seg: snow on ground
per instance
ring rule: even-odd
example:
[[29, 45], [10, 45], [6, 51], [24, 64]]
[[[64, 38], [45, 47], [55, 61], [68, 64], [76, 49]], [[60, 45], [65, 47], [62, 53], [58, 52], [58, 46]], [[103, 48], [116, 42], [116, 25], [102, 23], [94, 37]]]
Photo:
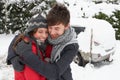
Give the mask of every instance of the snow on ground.
[[12, 66], [10, 66], [6, 65], [6, 59], [8, 48], [9, 45], [11, 41], [14, 36], [15, 35], [11, 35], [1, 34], [0, 37], [0, 80], [13, 80], [13, 70]]

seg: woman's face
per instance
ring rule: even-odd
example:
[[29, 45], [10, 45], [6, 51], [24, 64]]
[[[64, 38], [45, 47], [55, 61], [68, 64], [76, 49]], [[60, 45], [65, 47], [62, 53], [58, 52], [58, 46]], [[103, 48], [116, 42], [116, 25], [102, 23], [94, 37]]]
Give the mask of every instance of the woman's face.
[[43, 42], [45, 42], [45, 41], [48, 37], [48, 29], [46, 28], [38, 28], [37, 30], [33, 35], [35, 38]]

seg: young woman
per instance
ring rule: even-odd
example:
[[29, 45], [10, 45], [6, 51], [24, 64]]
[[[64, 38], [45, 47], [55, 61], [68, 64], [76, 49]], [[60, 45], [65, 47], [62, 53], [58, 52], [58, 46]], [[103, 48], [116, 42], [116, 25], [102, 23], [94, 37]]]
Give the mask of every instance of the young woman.
[[[12, 42], [13, 42], [9, 48], [10, 48], [13, 48], [14, 50], [15, 51], [16, 46], [21, 45], [24, 43], [25, 44], [31, 44], [31, 48], [30, 52], [31, 50], [33, 54], [37, 55], [39, 59], [45, 62], [48, 62], [50, 57], [50, 54], [52, 49], [51, 45], [47, 44], [47, 40], [46, 40], [48, 36], [47, 23], [46, 19], [39, 14], [39, 15], [33, 17], [28, 23], [28, 27], [25, 32], [25, 34], [21, 34], [16, 37]], [[15, 52], [11, 52], [10, 49], [9, 49], [8, 53], [10, 54], [8, 54], [7, 63], [10, 64], [11, 62], [15, 70], [15, 80], [46, 80], [46, 78], [40, 74], [39, 74], [31, 68], [25, 64], [25, 66], [19, 58], [23, 59], [17, 55], [16, 56], [16, 52]], [[23, 48], [25, 48], [28, 46], [23, 46]], [[26, 52], [25, 51], [26, 55], [28, 55], [30, 54], [26, 54], [28, 53]], [[21, 50], [22, 52], [22, 49]]]

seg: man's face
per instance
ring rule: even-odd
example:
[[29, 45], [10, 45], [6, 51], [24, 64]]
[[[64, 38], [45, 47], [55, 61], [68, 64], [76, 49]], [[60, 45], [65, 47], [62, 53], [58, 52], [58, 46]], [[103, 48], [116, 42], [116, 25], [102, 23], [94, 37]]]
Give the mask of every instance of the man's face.
[[64, 34], [65, 30], [68, 29], [68, 26], [64, 26], [61, 22], [61, 24], [53, 25], [55, 26], [49, 26], [48, 24], [48, 31], [52, 39], [55, 39]]

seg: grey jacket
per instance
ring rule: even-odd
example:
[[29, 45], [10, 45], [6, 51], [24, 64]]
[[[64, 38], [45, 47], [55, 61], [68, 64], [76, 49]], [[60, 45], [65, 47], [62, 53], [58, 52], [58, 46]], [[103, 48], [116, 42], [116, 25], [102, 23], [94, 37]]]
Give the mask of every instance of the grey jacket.
[[71, 72], [70, 64], [73, 60], [74, 56], [76, 55], [78, 51], [78, 47], [79, 47], [77, 43], [70, 44], [66, 46], [60, 54], [61, 58], [56, 62], [52, 63], [46, 63], [39, 59], [39, 57], [32, 53], [31, 49], [31, 45], [30, 43], [28, 44], [24, 43], [26, 42], [21, 41], [16, 48], [16, 53], [21, 56], [23, 60], [22, 61], [34, 70], [44, 76], [49, 80], [73, 80]]

